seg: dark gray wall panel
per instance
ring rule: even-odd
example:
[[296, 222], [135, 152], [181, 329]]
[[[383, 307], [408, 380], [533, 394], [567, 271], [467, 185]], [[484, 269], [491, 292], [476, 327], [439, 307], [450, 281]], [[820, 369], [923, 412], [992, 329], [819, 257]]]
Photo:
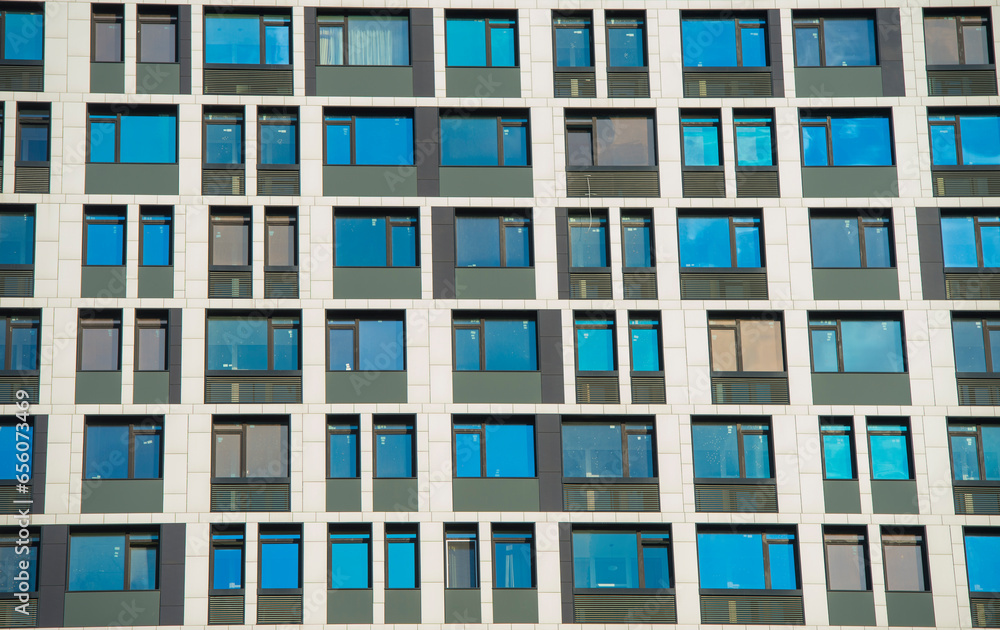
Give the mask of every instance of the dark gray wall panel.
[[456, 299], [455, 278], [455, 209], [451, 207], [433, 207], [432, 212], [432, 252], [433, 298], [438, 299]]
[[44, 513], [47, 448], [48, 416], [44, 415], [33, 416], [32, 451], [32, 464], [31, 479], [33, 503], [31, 505], [32, 512], [36, 514]]
[[571, 523], [559, 523], [559, 544], [560, 566], [562, 617], [563, 623], [574, 623], [573, 596], [573, 572], [571, 543], [572, 539]]
[[939, 208], [916, 208], [922, 294], [925, 300], [946, 298], [943, 256]]
[[559, 299], [569, 299], [570, 295], [569, 282], [569, 256], [568, 245], [569, 241], [568, 228], [568, 210], [565, 208], [555, 208], [556, 236], [557, 272], [557, 287]]
[[434, 56], [433, 9], [410, 9], [411, 40], [411, 64], [413, 68], [413, 95], [419, 97], [431, 97], [435, 96], [434, 79]]
[[181, 400], [181, 385], [182, 369], [181, 365], [182, 337], [182, 309], [168, 309], [168, 337], [169, 341], [168, 358], [169, 383], [168, 400], [169, 404], [179, 404]]
[[542, 310], [537, 313], [538, 346], [539, 368], [542, 374], [542, 403], [564, 403], [563, 346], [561, 316], [560, 310]]
[[64, 623], [64, 604], [67, 580], [68, 544], [69, 527], [65, 525], [46, 525], [41, 528], [38, 579], [38, 604], [37, 627], [62, 627]]
[[536, 435], [540, 510], [544, 512], [563, 512], [561, 460], [562, 462], [560, 416], [553, 414], [536, 415]]
[[882, 69], [883, 91], [883, 96], [905, 96], [903, 69], [903, 55], [901, 39], [900, 18], [899, 10], [895, 8], [876, 9], [876, 31], [878, 42], [879, 63]]
[[160, 614], [159, 621], [160, 625], [174, 625], [179, 626], [184, 624], [184, 576], [186, 523], [172, 523], [160, 525]]
[[180, 5], [178, 8], [178, 42], [179, 46], [178, 57], [180, 68], [180, 94], [190, 94], [191, 90], [192, 60], [191, 9], [190, 5]]
[[439, 150], [439, 109], [435, 107], [420, 107], [415, 109], [414, 118], [415, 152], [414, 156], [417, 172], [417, 187], [418, 195], [434, 197], [439, 195], [439, 165], [440, 161]]
[[316, 95], [316, 26], [317, 10], [313, 7], [306, 7], [304, 10], [304, 42], [303, 48], [304, 52], [305, 74], [305, 94], [308, 96]]
[[772, 96], [780, 98], [784, 97], [783, 63], [782, 59], [781, 36], [781, 26], [780, 11], [776, 9], [767, 10], [768, 38], [769, 58], [771, 67], [772, 89]]

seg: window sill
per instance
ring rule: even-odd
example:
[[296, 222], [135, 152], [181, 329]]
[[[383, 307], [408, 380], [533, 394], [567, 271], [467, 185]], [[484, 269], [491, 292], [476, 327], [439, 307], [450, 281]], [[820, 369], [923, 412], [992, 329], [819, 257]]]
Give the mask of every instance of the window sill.
[[706, 484], [710, 485], [714, 484], [723, 485], [753, 485], [776, 486], [776, 478], [701, 478], [695, 477], [692, 483], [699, 484]]
[[213, 477], [210, 484], [245, 484], [249, 485], [258, 484], [286, 484], [290, 483], [290, 477], [225, 477], [221, 478]]
[[16, 60], [0, 59], [0, 65], [5, 66], [44, 66], [44, 60]]
[[720, 595], [727, 596], [731, 595], [754, 596], [771, 596], [794, 597], [801, 597], [804, 592], [800, 589], [789, 590], [769, 589], [713, 589], [699, 588], [699, 594], [703, 596]]
[[580, 478], [564, 477], [562, 479], [563, 484], [581, 484], [604, 485], [629, 484], [639, 484], [658, 485], [659, 481], [658, 477], [584, 477]]
[[[594, 172], [658, 172], [658, 165], [637, 165], [617, 166], [581, 165], [567, 165], [565, 169], [569, 172], [581, 172], [579, 173]], [[720, 171], [723, 168], [719, 167]]]
[[573, 595], [601, 595], [605, 594], [624, 595], [642, 595], [647, 596], [668, 595], [672, 595], [676, 592], [674, 588], [658, 588], [654, 589], [646, 588], [604, 587], [590, 588], [577, 588], [573, 587]]

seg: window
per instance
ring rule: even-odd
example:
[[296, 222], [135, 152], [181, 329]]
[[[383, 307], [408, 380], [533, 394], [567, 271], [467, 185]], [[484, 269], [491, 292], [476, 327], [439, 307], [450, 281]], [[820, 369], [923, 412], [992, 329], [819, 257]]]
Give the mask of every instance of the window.
[[971, 110], [966, 113], [947, 113], [937, 114], [931, 111], [928, 116], [931, 139], [932, 166], [993, 166], [1000, 165], [1000, 115], [992, 111], [979, 111]]
[[244, 164], [243, 151], [244, 142], [243, 131], [243, 111], [222, 111], [205, 109], [204, 116], [204, 162], [206, 166], [211, 165], [228, 166]]
[[991, 423], [962, 421], [951, 421], [948, 427], [954, 481], [1000, 481], [1000, 425]]
[[906, 480], [913, 479], [912, 462], [909, 441], [909, 425], [907, 421], [898, 419], [894, 421], [868, 421], [867, 426], [872, 480]]
[[283, 269], [296, 268], [298, 263], [297, 238], [297, 211], [293, 208], [265, 208], [265, 231], [264, 254], [266, 268], [276, 268]]
[[442, 116], [440, 120], [441, 138], [441, 166], [526, 166], [530, 165], [528, 120], [527, 115], [512, 113], [508, 115], [484, 116], [478, 113], [474, 115], [467, 112], [466, 116], [458, 117]]
[[809, 322], [812, 363], [812, 372], [817, 373], [831, 372], [854, 373], [901, 373], [906, 371], [906, 363], [903, 351], [903, 336], [902, 321], [897, 317], [879, 317], [873, 313], [869, 318], [845, 318], [811, 315]]
[[723, 164], [720, 119], [718, 114], [681, 113], [683, 163], [685, 167], [717, 167]]
[[754, 318], [741, 318], [709, 317], [709, 328], [712, 372], [734, 373], [759, 372], [772, 373], [785, 371], [782, 328], [781, 319], [771, 319], [778, 315], [774, 313], [764, 313]]
[[116, 112], [111, 108], [103, 106], [90, 106], [88, 112], [88, 163], [122, 163], [177, 164], [177, 125], [176, 108], [139, 107], [131, 108], [124, 112]]
[[419, 222], [415, 213], [404, 211], [391, 212], [387, 214], [359, 213], [352, 211], [334, 211], [334, 265], [340, 267], [418, 267], [417, 228]]
[[841, 213], [831, 214], [812, 212], [810, 219], [813, 268], [894, 268], [892, 240], [892, 220], [886, 211], [865, 209], [858, 213]]
[[285, 166], [298, 164], [297, 136], [297, 113], [258, 113], [258, 164], [266, 166]]
[[766, 67], [768, 63], [766, 30], [767, 24], [763, 16], [756, 16], [749, 14], [742, 14], [738, 17], [722, 15], [707, 17], [682, 17], [681, 24], [682, 36], [683, 64], [684, 68], [707, 67], [745, 68], [756, 67]]
[[755, 422], [723, 421], [693, 421], [692, 428], [695, 478], [708, 479], [769, 479], [774, 478], [772, 464], [770, 423], [759, 418]]
[[324, 118], [326, 151], [325, 165], [414, 165], [413, 113], [392, 113], [387, 111], [379, 114], [328, 113]]
[[607, 41], [608, 51], [608, 67], [613, 68], [637, 68], [646, 67], [645, 17], [643, 13], [634, 14], [613, 12], [609, 11], [606, 15]]
[[263, 420], [244, 423], [223, 421], [213, 423], [213, 477], [219, 479], [257, 478], [280, 479], [289, 477], [288, 455], [289, 451], [288, 430], [287, 422]]
[[103, 419], [93, 419], [87, 418], [85, 436], [84, 479], [162, 479], [162, 454], [163, 425], [162, 419], [152, 418], [131, 420]]
[[412, 418], [393, 416], [375, 416], [373, 420], [374, 438], [374, 478], [412, 478], [416, 477], [415, 464], [416, 458], [415, 423]]
[[176, 9], [139, 5], [138, 10], [138, 63], [176, 63], [178, 59], [178, 48], [177, 13]]
[[300, 318], [296, 315], [275, 315], [268, 317], [253, 315], [210, 315], [207, 324], [207, 370], [244, 370], [295, 371], [300, 369]]
[[518, 268], [531, 267], [533, 263], [531, 252], [531, 221], [530, 210], [512, 210], [496, 214], [478, 213], [457, 215], [455, 221], [456, 267], [497, 267]]
[[0, 265], [34, 265], [35, 218], [34, 209], [17, 206], [0, 206]]
[[[22, 584], [27, 584], [27, 592], [37, 592], [39, 536], [36, 530], [28, 530], [25, 538], [20, 538], [18, 529], [9, 529], [0, 533], [0, 593], [8, 594], [24, 592]], [[25, 564], [26, 580], [18, 579]]]
[[229, 209], [225, 212], [215, 209], [211, 209], [209, 218], [212, 235], [209, 262], [210, 267], [249, 267], [251, 250], [250, 231], [250, 220], [249, 208], [244, 211]]
[[298, 589], [302, 588], [301, 567], [301, 529], [283, 528], [279, 526], [261, 526], [259, 538], [259, 573], [258, 590], [285, 589]]
[[327, 478], [356, 478], [360, 477], [359, 470], [360, 449], [359, 438], [359, 422], [357, 416], [327, 416], [328, 456], [329, 466]]
[[457, 313], [453, 321], [454, 341], [454, 361], [455, 371], [538, 371], [536, 323], [533, 317], [518, 317], [513, 315], [497, 316], [489, 315], [477, 318], [465, 317]]
[[167, 351], [168, 347], [168, 319], [165, 311], [148, 311], [136, 309], [136, 342], [135, 371], [168, 371]]
[[764, 251], [761, 219], [759, 215], [679, 215], [678, 220], [680, 262], [682, 268], [752, 268], [759, 269], [764, 267]]
[[329, 371], [405, 371], [405, 339], [403, 313], [389, 313], [379, 314], [368, 310], [355, 316], [348, 313], [330, 312], [327, 320], [329, 352]]
[[602, 418], [583, 422], [564, 422], [562, 426], [563, 476], [569, 478], [656, 478], [654, 431], [652, 422], [640, 420], [625, 422]]
[[924, 14], [924, 34], [927, 66], [984, 65], [993, 64], [991, 29], [989, 14], [977, 15], [973, 14], [930, 15]]
[[259, 15], [230, 13], [231, 9], [219, 9], [216, 15], [210, 8], [205, 17], [205, 64], [267, 65], [289, 65], [291, 61], [291, 18], [287, 15]]
[[870, 17], [844, 15], [836, 17], [825, 16], [809, 17], [793, 16], [793, 22], [795, 57], [795, 65], [799, 67], [878, 66], [874, 19]]
[[40, 337], [40, 315], [26, 312], [22, 313], [6, 311], [0, 313], [0, 371], [33, 371], [39, 369]]
[[593, 60], [592, 27], [589, 15], [569, 15], [553, 14], [555, 57], [555, 68], [589, 68], [594, 66]]
[[49, 105], [23, 104], [18, 104], [17, 153], [17, 163], [30, 166], [47, 164], [50, 160], [49, 133], [50, 111]]
[[87, 532], [71, 533], [69, 539], [69, 562], [68, 591], [96, 591], [157, 590], [158, 546], [158, 534], [140, 530], [124, 533], [100, 532]]
[[419, 588], [420, 582], [419, 576], [418, 531], [418, 524], [391, 524], [387, 523], [385, 527], [386, 545], [386, 589], [408, 589]]
[[969, 589], [973, 593], [995, 593], [1000, 592], [1000, 565], [997, 561], [1000, 556], [1000, 536], [996, 528], [966, 528], [964, 537]]
[[659, 314], [629, 313], [629, 327], [631, 372], [661, 372], [663, 368], [660, 339], [661, 335], [661, 326]]
[[578, 213], [569, 214], [568, 220], [569, 228], [570, 266], [574, 268], [602, 268], [610, 266], [608, 251], [607, 217], [605, 212], [588, 211], [586, 214]]
[[825, 526], [824, 531], [824, 542], [826, 561], [827, 585], [829, 591], [872, 591], [869, 573], [870, 566], [867, 537], [864, 527], [847, 527]]
[[84, 224], [84, 266], [125, 266], [125, 246], [126, 214], [124, 208], [103, 208], [85, 207]]
[[92, 8], [92, 62], [122, 62], [124, 54], [123, 33], [124, 8], [120, 5], [102, 5], [94, 4]]
[[81, 310], [79, 324], [78, 371], [120, 371], [121, 331], [121, 311], [92, 311], [88, 312]]
[[43, 42], [44, 18], [41, 4], [19, 3], [13, 6], [8, 5], [0, 10], [0, 21], [2, 21], [2, 59], [9, 62], [14, 61], [43, 61]]
[[407, 11], [380, 10], [379, 12], [319, 15], [317, 19], [318, 38], [317, 65], [384, 66], [410, 66], [409, 16]]
[[575, 314], [574, 321], [576, 344], [576, 366], [577, 372], [610, 372], [617, 371], [616, 345], [615, 338], [615, 323], [613, 317], [609, 318], [589, 313], [585, 315]]
[[637, 589], [667, 589], [673, 587], [671, 565], [670, 530], [644, 530], [611, 529], [607, 530], [573, 530], [572, 537], [574, 589], [606, 589], [610, 588]]
[[513, 67], [518, 65], [517, 44], [518, 39], [516, 13], [486, 13], [474, 12], [464, 13], [447, 11], [446, 16], [446, 38], [447, 66], [452, 67]]
[[172, 266], [172, 256], [173, 242], [172, 238], [173, 208], [169, 206], [139, 206], [140, 240], [139, 244], [140, 252], [139, 256], [140, 266]]
[[793, 529], [776, 528], [761, 530], [754, 528], [728, 528], [724, 531], [707, 528], [700, 529], [697, 536], [700, 588], [707, 589], [792, 590], [799, 588], [796, 535]]
[[622, 213], [621, 220], [623, 235], [623, 267], [628, 268], [650, 268], [654, 266], [653, 245], [651, 216], [647, 213]]
[[212, 525], [210, 566], [211, 580], [211, 590], [238, 590], [244, 588], [244, 568], [245, 536], [241, 526], [228, 524]]
[[857, 479], [854, 441], [853, 420], [849, 417], [829, 417], [820, 419], [820, 427], [821, 449], [824, 475], [824, 479], [831, 480], [850, 480]]
[[1000, 318], [990, 317], [978, 317], [974, 319], [965, 317], [954, 317], [952, 324], [955, 350], [956, 372], [989, 373], [1000, 373]]
[[532, 478], [536, 477], [535, 458], [534, 426], [531, 419], [514, 418], [482, 419], [472, 416], [455, 416], [453, 426], [454, 436], [455, 478]]
[[529, 589], [535, 587], [534, 572], [533, 526], [508, 526], [494, 525], [492, 530], [494, 579], [494, 588], [510, 588]]
[[[33, 451], [33, 440], [32, 421], [20, 422], [20, 418], [8, 418], [0, 420], [0, 477], [0, 485], [11, 485], [20, 478], [25, 481], [24, 475], [31, 477]], [[0, 572], [0, 583], [4, 574]], [[0, 567], [2, 567], [2, 559], [0, 559]]]
[[929, 575], [923, 528], [914, 528], [882, 527], [882, 550], [887, 592], [922, 592], [930, 590]]
[[776, 147], [773, 115], [769, 112], [765, 114], [739, 113], [737, 109], [734, 113], [734, 128], [736, 148], [736, 168], [751, 167], [776, 166]]
[[330, 527], [329, 585], [331, 589], [371, 589], [370, 573], [371, 557], [371, 526], [359, 526], [339, 525]]
[[567, 112], [566, 122], [567, 142], [567, 163], [569, 167], [599, 167], [629, 166], [652, 167], [657, 165], [654, 116], [650, 115], [619, 115], [575, 113], [571, 110]]
[[890, 118], [887, 114], [856, 115], [845, 113], [817, 116], [810, 113], [801, 117], [802, 151], [802, 164], [807, 167], [816, 166], [890, 166], [894, 164], [894, 152]]
[[478, 545], [476, 525], [461, 526], [445, 524], [446, 559], [446, 588], [456, 588], [472, 589], [479, 588]]
[[1000, 267], [1000, 214], [943, 214], [941, 218], [941, 226], [944, 264], [944, 268], [991, 268]]

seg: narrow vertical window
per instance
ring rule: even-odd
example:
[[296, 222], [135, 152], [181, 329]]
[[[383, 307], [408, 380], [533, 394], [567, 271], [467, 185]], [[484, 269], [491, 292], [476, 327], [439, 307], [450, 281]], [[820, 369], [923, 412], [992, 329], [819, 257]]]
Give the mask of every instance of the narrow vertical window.
[[385, 564], [387, 589], [410, 589], [419, 588], [420, 584], [419, 573], [419, 557], [418, 526], [407, 524], [386, 524], [385, 528], [386, 544], [386, 559]]
[[472, 589], [479, 588], [479, 568], [478, 539], [476, 526], [445, 525], [446, 579], [446, 588], [453, 589]]

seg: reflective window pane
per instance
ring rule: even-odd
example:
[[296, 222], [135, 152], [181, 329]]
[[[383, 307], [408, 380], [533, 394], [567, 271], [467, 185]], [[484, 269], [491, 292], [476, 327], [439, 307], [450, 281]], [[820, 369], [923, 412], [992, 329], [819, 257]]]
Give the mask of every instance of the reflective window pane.
[[823, 21], [826, 62], [825, 66], [877, 66], [874, 21], [870, 19], [827, 19]]
[[86, 431], [85, 479], [126, 479], [129, 475], [129, 425], [99, 425], [87, 424]]
[[586, 423], [584, 424], [564, 424], [562, 429], [563, 443], [563, 476], [568, 477], [623, 477], [621, 428], [620, 424]]
[[536, 323], [531, 320], [486, 320], [485, 325], [485, 370], [504, 371], [534, 371], [538, 369]]
[[496, 118], [442, 118], [440, 122], [441, 126], [441, 166], [499, 166], [499, 156], [497, 122]]
[[763, 548], [761, 534], [735, 533], [701, 533], [697, 534], [700, 583], [701, 589], [765, 589], [765, 584]]
[[124, 535], [112, 534], [100, 535], [74, 535], [70, 537], [68, 591], [122, 591], [125, 587], [126, 542]]
[[259, 585], [261, 589], [279, 589], [300, 588], [301, 582], [299, 577], [300, 549], [300, 544], [298, 540], [291, 542], [281, 542], [266, 540], [262, 540], [260, 550], [260, 581]]
[[678, 217], [678, 224], [681, 267], [692, 267], [723, 268], [732, 266], [732, 258], [730, 246], [729, 221], [728, 217]]
[[483, 67], [487, 65], [486, 36], [486, 19], [448, 19], [446, 23], [446, 44], [448, 65], [452, 67], [460, 66]]
[[990, 535], [965, 534], [965, 549], [969, 586], [969, 590], [974, 593], [991, 593], [1000, 592], [1000, 563], [996, 562], [1000, 555], [1000, 536]]
[[879, 321], [841, 321], [844, 372], [902, 373], [904, 369], [901, 323], [893, 320]]
[[956, 19], [952, 17], [937, 16], [931, 17], [924, 17], [924, 28], [926, 59], [927, 65], [956, 65], [960, 63], [956, 23]]
[[535, 478], [535, 465], [534, 426], [526, 424], [487, 424], [485, 428], [486, 434], [486, 477]]
[[735, 425], [717, 424], [692, 424], [694, 463], [694, 474], [696, 478], [740, 478], [739, 453], [737, 429]]
[[[872, 469], [872, 478], [876, 480], [901, 480], [910, 479], [909, 453], [907, 443], [907, 437], [903, 435], [869, 435], [870, 452]], [[874, 428], [870, 425], [869, 432]]]
[[246, 425], [245, 433], [246, 437], [246, 477], [277, 478], [288, 478], [288, 427], [284, 425], [270, 424], [258, 424], [256, 425]]
[[485, 217], [456, 217], [455, 229], [456, 233], [456, 266], [465, 267], [501, 267], [500, 223], [495, 215]]
[[387, 249], [385, 219], [377, 217], [335, 217], [335, 262], [336, 266], [383, 267], [387, 266]]
[[639, 588], [639, 558], [636, 532], [574, 532], [572, 536], [574, 579], [574, 588]]
[[684, 67], [737, 67], [736, 32], [735, 20], [730, 19], [684, 19], [681, 24], [682, 34], [683, 63]]

